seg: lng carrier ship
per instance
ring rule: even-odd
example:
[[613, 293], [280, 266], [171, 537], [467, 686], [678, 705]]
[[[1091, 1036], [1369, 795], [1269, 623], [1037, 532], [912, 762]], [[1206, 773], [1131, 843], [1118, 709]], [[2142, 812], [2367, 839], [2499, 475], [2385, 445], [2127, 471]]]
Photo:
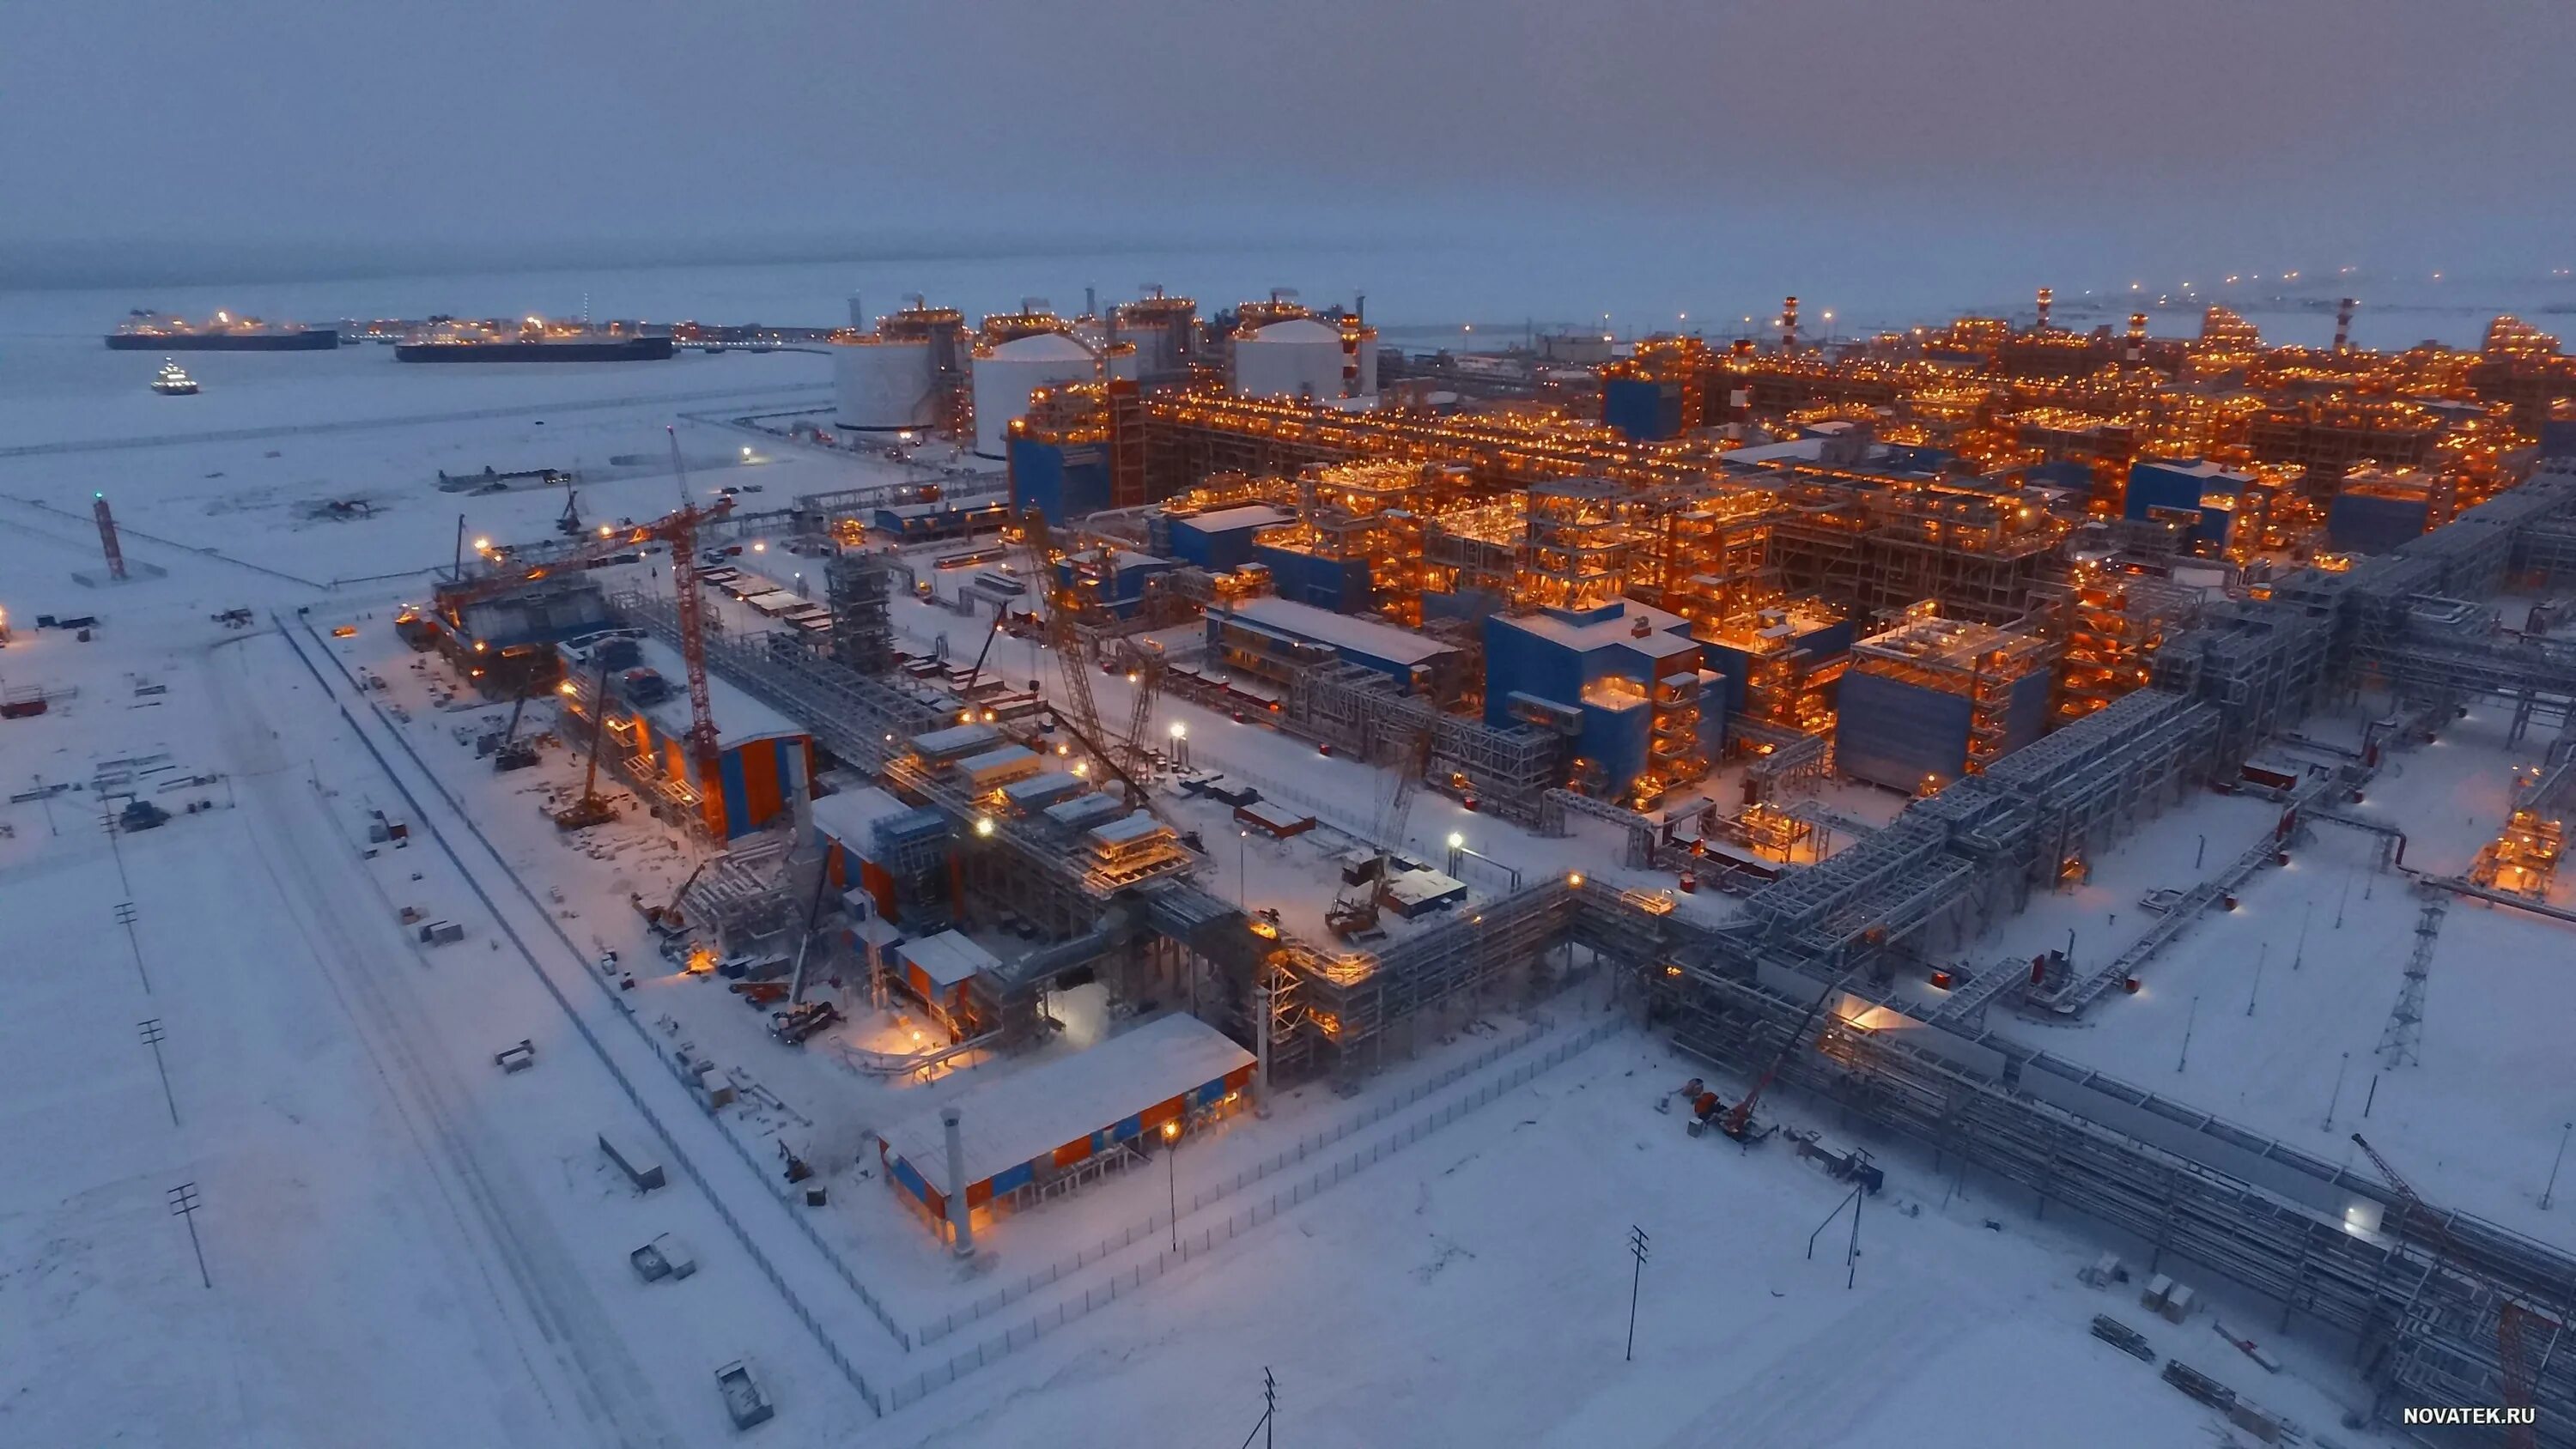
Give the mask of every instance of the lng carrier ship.
[[255, 318], [236, 318], [221, 310], [209, 322], [197, 323], [173, 315], [137, 309], [103, 340], [110, 350], [174, 351], [299, 351], [336, 349], [341, 340], [337, 328], [308, 326], [298, 323], [271, 323]]
[[398, 362], [589, 362], [663, 360], [674, 356], [674, 342], [669, 332], [646, 333], [637, 322], [611, 322], [599, 325], [558, 321], [531, 316], [515, 324], [499, 320], [433, 319], [395, 344], [394, 355]]

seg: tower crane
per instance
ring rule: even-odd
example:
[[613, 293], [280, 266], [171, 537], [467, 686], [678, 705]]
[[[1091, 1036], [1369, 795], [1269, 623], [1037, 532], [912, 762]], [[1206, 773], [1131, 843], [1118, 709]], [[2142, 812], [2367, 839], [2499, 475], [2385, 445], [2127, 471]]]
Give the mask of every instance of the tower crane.
[[[615, 807], [596, 791], [598, 760], [604, 741], [604, 728], [607, 702], [605, 691], [608, 669], [605, 649], [595, 649], [601, 660], [591, 699], [591, 729], [583, 790], [579, 798], [552, 814], [553, 821], [560, 830], [574, 831], [605, 823], [615, 817]], [[569, 691], [572, 687], [568, 682], [564, 687]]]
[[[715, 839], [723, 836], [720, 747], [712, 712], [705, 659], [703, 594], [695, 584], [695, 538], [699, 525], [726, 516], [734, 505], [729, 498], [705, 506], [687, 500], [674, 512], [652, 523], [618, 528], [607, 534], [496, 561], [490, 573], [438, 588], [433, 606], [451, 627], [461, 629], [463, 609], [561, 573], [592, 567], [615, 554], [655, 540], [669, 545], [681, 643], [691, 709], [691, 726], [687, 737], [690, 757], [699, 770], [701, 815]], [[672, 443], [675, 468], [680, 463], [675, 436]]]
[[[683, 499], [681, 507], [663, 521], [673, 525], [665, 536], [670, 546], [675, 600], [691, 708], [690, 751], [697, 766], [701, 810], [711, 838], [721, 841], [725, 837], [720, 742], [713, 716], [705, 659], [703, 621], [704, 598], [697, 584], [694, 558], [696, 533], [702, 511], [687, 495], [688, 480], [673, 426], [665, 425], [676, 477]], [[732, 507], [728, 498], [706, 512], [707, 517], [721, 516]]]
[[1114, 748], [1103, 730], [1080, 632], [1088, 609], [1077, 583], [1057, 579], [1051, 530], [1042, 512], [1031, 508], [1020, 517], [1023, 549], [1044, 606], [1044, 638], [1057, 661], [1064, 688], [1057, 716], [1079, 744], [1123, 783], [1131, 808], [1146, 806], [1146, 792], [1127, 765], [1135, 747]]

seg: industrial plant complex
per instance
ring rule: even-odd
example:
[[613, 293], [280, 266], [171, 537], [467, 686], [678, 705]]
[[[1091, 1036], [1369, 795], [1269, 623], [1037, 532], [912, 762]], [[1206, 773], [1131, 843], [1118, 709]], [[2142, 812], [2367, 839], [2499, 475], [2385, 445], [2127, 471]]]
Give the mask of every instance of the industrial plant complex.
[[[1790, 298], [1746, 327], [1411, 345], [1285, 288], [1217, 305], [1154, 288], [975, 316], [928, 296], [809, 329], [688, 323], [127, 321], [113, 351], [274, 352], [260, 377], [430, 361], [622, 365], [600, 391], [546, 410], [470, 393], [395, 460], [249, 423], [219, 465], [266, 481], [274, 447], [332, 482], [266, 545], [212, 502], [169, 505], [112, 477], [25, 515], [47, 558], [0, 570], [10, 870], [97, 836], [99, 976], [142, 969], [174, 1041], [190, 1031], [180, 938], [153, 936], [151, 847], [196, 833], [290, 901], [381, 1059], [445, 1053], [411, 1119], [459, 1136], [487, 1096], [530, 1133], [528, 1197], [490, 1215], [595, 1224], [615, 1262], [560, 1270], [559, 1313], [674, 1323], [635, 1376], [693, 1425], [907, 1444], [1090, 1367], [1055, 1355], [1167, 1293], [1194, 1335], [1271, 1293], [1233, 1276], [1365, 1173], [1390, 1218], [1480, 1156], [1503, 1181], [1688, 1171], [1712, 1218], [1669, 1228], [1757, 1288], [1734, 1308], [1664, 1307], [1647, 1332], [1757, 1362], [1732, 1329], [1951, 1254], [2026, 1275], [2069, 1373], [2172, 1415], [2182, 1442], [2381, 1445], [2423, 1423], [2484, 1425], [2461, 1443], [2576, 1445], [2576, 1232], [2552, 1215], [2576, 883], [2559, 875], [2576, 760], [2576, 359], [2537, 327], [2499, 316], [2476, 347], [2362, 348], [2343, 299], [2330, 345], [2279, 345], [2227, 306], [2066, 326], [2048, 288], [2007, 314], [1828, 336]], [[1606, 1185], [1581, 1219], [1611, 1247], [1601, 1367], [1670, 1245]], [[145, 677], [204, 689], [198, 738], [152, 736]], [[633, 373], [721, 367], [731, 390], [638, 405]], [[1477, 1245], [1441, 1226], [1435, 1265], [1369, 1271], [1426, 1284]], [[380, 368], [402, 386], [476, 387], [449, 369]], [[328, 555], [405, 530], [379, 562]]]

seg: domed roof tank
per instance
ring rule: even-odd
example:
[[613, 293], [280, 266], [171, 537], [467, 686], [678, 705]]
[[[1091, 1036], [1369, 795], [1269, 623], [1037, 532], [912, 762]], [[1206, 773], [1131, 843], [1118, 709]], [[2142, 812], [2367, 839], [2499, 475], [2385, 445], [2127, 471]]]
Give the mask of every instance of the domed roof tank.
[[1233, 344], [1234, 389], [1238, 396], [1300, 398], [1321, 401], [1336, 399], [1344, 393], [1342, 335], [1333, 327], [1315, 319], [1302, 317], [1270, 323], [1237, 336]]
[[890, 431], [931, 428], [938, 422], [931, 345], [929, 339], [893, 340], [870, 334], [833, 345], [835, 388], [835, 426], [862, 431]]
[[1076, 339], [1062, 332], [1044, 332], [977, 349], [973, 362], [972, 385], [975, 422], [975, 453], [989, 459], [1005, 458], [1009, 423], [1026, 413], [1033, 392], [1042, 387], [1065, 382], [1091, 380], [1095, 371], [1094, 353]]

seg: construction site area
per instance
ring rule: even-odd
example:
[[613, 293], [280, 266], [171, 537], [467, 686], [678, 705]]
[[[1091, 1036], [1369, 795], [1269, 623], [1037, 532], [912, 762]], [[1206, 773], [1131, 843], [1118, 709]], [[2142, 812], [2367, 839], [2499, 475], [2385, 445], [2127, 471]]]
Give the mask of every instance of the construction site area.
[[[0, 927], [123, 972], [184, 972], [186, 927], [256, 893], [355, 1027], [314, 1049], [397, 1085], [351, 1090], [333, 1141], [424, 1130], [463, 1216], [426, 1213], [427, 1178], [373, 1183], [418, 1234], [545, 1288], [531, 1319], [496, 1308], [459, 1360], [563, 1341], [485, 1427], [503, 1439], [622, 1417], [636, 1443], [760, 1433], [940, 1444], [1036, 1435], [1156, 1392], [1198, 1434], [1273, 1365], [1347, 1443], [1489, 1378], [1527, 1385], [1430, 1436], [1440, 1442], [1820, 1443], [1992, 1436], [1999, 1395], [2027, 1396], [2029, 1442], [2576, 1445], [2576, 1235], [2560, 1203], [2576, 885], [2557, 873], [2576, 784], [2576, 357], [2509, 317], [2476, 348], [2373, 349], [2279, 346], [2219, 306], [2188, 336], [2057, 326], [2046, 289], [2027, 313], [1820, 341], [1789, 297], [1767, 327], [1608, 339], [1593, 360], [1387, 346], [1362, 312], [1277, 292], [1212, 313], [1158, 289], [1062, 317], [1034, 299], [978, 320], [922, 297], [740, 366], [738, 395], [638, 400], [574, 378], [550, 428], [508, 410], [213, 443], [162, 494], [117, 481], [134, 456], [65, 446], [7, 507], [4, 875]], [[366, 513], [274, 527], [285, 467], [388, 480]], [[1592, 1382], [1622, 1335], [1659, 1387], [1623, 1394]], [[59, 1236], [71, 1210], [29, 1198], [0, 1208]], [[1844, 1394], [1823, 1361], [1863, 1365], [1885, 1393]], [[224, 1110], [275, 1130], [257, 1093], [227, 1085]], [[0, 1041], [50, 1031], [2, 996]], [[269, 1250], [237, 1228], [207, 1271]]]

